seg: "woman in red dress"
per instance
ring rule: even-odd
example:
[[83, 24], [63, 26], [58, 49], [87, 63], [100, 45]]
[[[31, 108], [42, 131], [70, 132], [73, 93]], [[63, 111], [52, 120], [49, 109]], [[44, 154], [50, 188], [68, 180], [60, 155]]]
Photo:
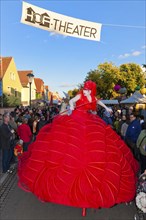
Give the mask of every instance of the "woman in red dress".
[[83, 208], [94, 208], [105, 207], [107, 208], [119, 203], [132, 201], [134, 197], [136, 189], [136, 174], [138, 170], [138, 163], [134, 158], [130, 150], [124, 142], [110, 126], [106, 125], [104, 121], [98, 116], [90, 112], [96, 110], [96, 105], [98, 104], [104, 107], [107, 111], [111, 111], [111, 109], [107, 108], [102, 102], [96, 99], [96, 84], [91, 81], [85, 82], [84, 87], [77, 95], [77, 96], [70, 100], [70, 108], [73, 110], [71, 115], [59, 115], [55, 117], [52, 123], [45, 126], [41, 129], [34, 143], [32, 143], [27, 152], [24, 153], [19, 163], [18, 175], [19, 177], [19, 186], [25, 190], [27, 190], [35, 194], [40, 200], [54, 203]]

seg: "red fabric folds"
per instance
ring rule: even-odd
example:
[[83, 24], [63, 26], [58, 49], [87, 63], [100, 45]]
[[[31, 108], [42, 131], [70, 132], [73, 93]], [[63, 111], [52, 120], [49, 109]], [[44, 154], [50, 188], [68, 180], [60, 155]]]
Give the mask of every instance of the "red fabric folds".
[[56, 117], [52, 123], [43, 127], [39, 133], [35, 142], [30, 145], [28, 152], [25, 152], [20, 161], [18, 169], [19, 185], [20, 187], [33, 193], [42, 201], [51, 202], [70, 206], [87, 208], [110, 207], [118, 203], [131, 201], [135, 197], [136, 183], [136, 173], [138, 170], [138, 163], [134, 158], [130, 150], [116, 133], [111, 128], [104, 123], [102, 119], [95, 115], [88, 113], [75, 110], [70, 116], [66, 115]]

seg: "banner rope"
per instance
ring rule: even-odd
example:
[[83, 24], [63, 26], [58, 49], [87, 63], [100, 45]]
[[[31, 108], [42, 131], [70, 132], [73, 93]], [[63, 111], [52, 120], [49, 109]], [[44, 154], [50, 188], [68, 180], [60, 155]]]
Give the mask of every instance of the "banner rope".
[[146, 27], [146, 26], [139, 26], [125, 25], [120, 25], [116, 24], [118, 25], [114, 24], [102, 24], [103, 26], [107, 26], [120, 27], [133, 28], [141, 28], [145, 29]]

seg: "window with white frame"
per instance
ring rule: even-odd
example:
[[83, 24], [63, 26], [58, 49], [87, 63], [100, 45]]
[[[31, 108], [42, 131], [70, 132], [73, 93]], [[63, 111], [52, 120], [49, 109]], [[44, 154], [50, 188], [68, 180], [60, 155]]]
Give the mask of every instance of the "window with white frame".
[[14, 72], [10, 72], [10, 79], [14, 81], [15, 81], [16, 77]]

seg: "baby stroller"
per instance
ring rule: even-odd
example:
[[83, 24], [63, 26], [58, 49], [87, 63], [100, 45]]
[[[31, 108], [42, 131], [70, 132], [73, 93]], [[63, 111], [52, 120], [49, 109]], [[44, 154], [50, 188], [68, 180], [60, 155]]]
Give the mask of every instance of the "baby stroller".
[[134, 216], [134, 220], [146, 220], [146, 169], [144, 173], [140, 175], [138, 182], [137, 188], [135, 201], [137, 209], [137, 212]]

